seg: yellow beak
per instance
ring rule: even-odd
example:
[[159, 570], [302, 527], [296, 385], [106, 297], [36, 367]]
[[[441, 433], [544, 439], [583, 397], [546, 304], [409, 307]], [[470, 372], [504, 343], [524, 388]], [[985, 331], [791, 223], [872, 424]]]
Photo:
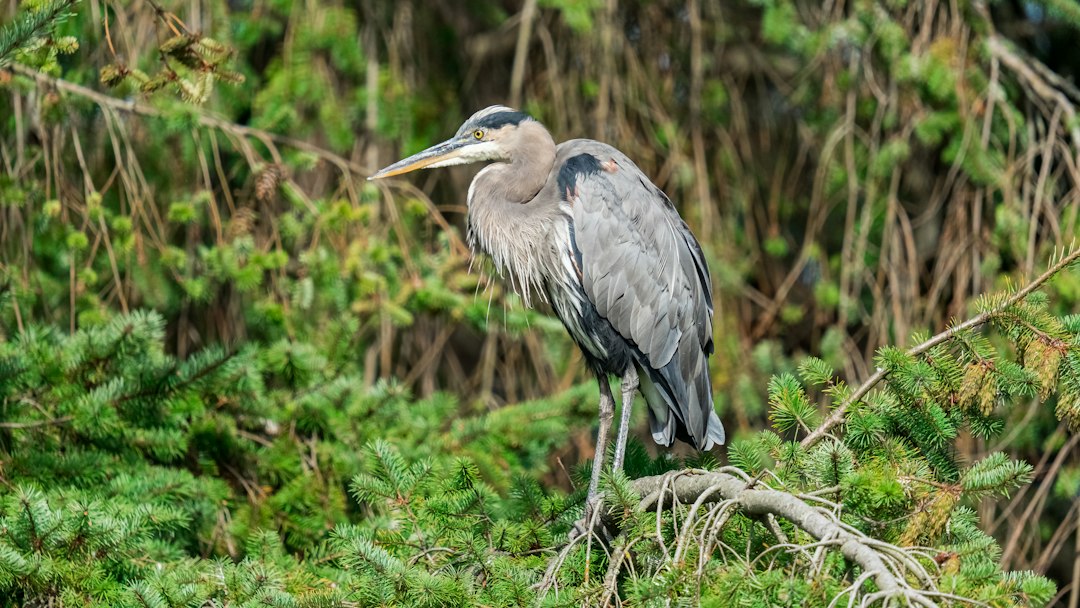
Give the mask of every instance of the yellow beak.
[[463, 138], [454, 138], [438, 144], [384, 168], [366, 179], [370, 180], [379, 179], [403, 174], [428, 167], [437, 163], [450, 160], [460, 155], [463, 148], [473, 142]]

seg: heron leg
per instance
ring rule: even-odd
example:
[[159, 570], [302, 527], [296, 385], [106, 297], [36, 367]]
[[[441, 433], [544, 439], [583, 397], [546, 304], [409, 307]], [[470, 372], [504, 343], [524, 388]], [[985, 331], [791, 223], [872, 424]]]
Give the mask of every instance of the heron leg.
[[600, 395], [599, 410], [599, 426], [596, 443], [595, 453], [590, 484], [586, 504], [586, 518], [590, 516], [594, 508], [598, 507], [600, 502], [599, 489], [600, 476], [605, 460], [609, 428], [614, 416], [614, 399], [607, 378], [599, 378]]
[[613, 470], [621, 470], [623, 466], [626, 445], [634, 396], [639, 384], [638, 374], [634, 366], [630, 365], [621, 380], [621, 405], [620, 422], [613, 464]]

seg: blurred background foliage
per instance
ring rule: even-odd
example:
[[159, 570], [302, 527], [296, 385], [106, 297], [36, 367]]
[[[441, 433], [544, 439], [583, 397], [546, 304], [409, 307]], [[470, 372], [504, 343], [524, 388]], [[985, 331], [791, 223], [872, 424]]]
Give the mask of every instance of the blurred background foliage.
[[[151, 0], [58, 2], [6, 0], [0, 14], [9, 26], [18, 15], [68, 12], [52, 34], [17, 48], [12, 27], [0, 31], [0, 337], [13, 369], [52, 369], [39, 383], [71, 389], [4, 413], [0, 442], [8, 455], [53, 436], [58, 419], [90, 447], [52, 465], [88, 486], [133, 453], [96, 449], [122, 440], [153, 463], [195, 460], [126, 488], [131, 500], [93, 506], [138, 535], [140, 517], [172, 522], [194, 534], [179, 544], [192, 555], [289, 559], [312, 551], [317, 565], [326, 530], [357, 516], [344, 486], [367, 465], [357, 448], [383, 437], [410, 460], [467, 458], [463, 479], [479, 479], [504, 496], [526, 477], [568, 492], [591, 448], [595, 390], [562, 327], [543, 311], [528, 310], [467, 253], [461, 239], [465, 194], [475, 167], [440, 171], [383, 184], [363, 181], [377, 168], [445, 137], [472, 111], [495, 102], [520, 106], [548, 125], [557, 140], [593, 136], [623, 149], [671, 196], [705, 247], [718, 297], [713, 377], [719, 412], [733, 437], [767, 428], [769, 376], [794, 370], [806, 355], [814, 353], [854, 385], [874, 372], [873, 354], [881, 345], [909, 346], [913, 332], [938, 330], [973, 313], [975, 297], [1037, 275], [1051, 255], [1076, 238], [1080, 224], [1080, 92], [1073, 83], [1080, 69], [1074, 46], [1080, 14], [1072, 0], [1021, 2], [710, 0], [623, 2], [614, 0], [412, 1]], [[960, 434], [953, 457], [971, 463], [999, 450], [1034, 463], [1032, 483], [1005, 500], [974, 502], [984, 530], [1000, 539], [1003, 565], [1077, 582], [1080, 457], [1047, 395], [1035, 394], [1006, 410], [1003, 433], [990, 439]], [[82, 420], [61, 410], [66, 397], [109, 400], [127, 389], [103, 379], [182, 377], [184, 366], [215, 371], [165, 401], [195, 422]], [[37, 466], [6, 457], [0, 470], [12, 509], [46, 503], [18, 482]], [[1080, 276], [1065, 273], [1048, 288], [1055, 313], [1075, 311], [1080, 300]], [[178, 491], [196, 505], [184, 513], [155, 513], [142, 495]], [[134, 323], [141, 337], [133, 358], [121, 334]], [[363, 553], [370, 539], [345, 535], [335, 540]], [[119, 352], [131, 367], [109, 369], [107, 358]], [[263, 528], [280, 530], [279, 539], [246, 534]], [[178, 557], [155, 545], [146, 554]], [[376, 460], [392, 448], [372, 444]]]

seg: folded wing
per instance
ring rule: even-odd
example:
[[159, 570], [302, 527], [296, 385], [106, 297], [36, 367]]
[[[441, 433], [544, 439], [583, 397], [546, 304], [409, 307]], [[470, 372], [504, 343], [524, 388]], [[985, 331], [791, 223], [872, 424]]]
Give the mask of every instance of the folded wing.
[[567, 187], [585, 291], [600, 315], [607, 319], [621, 336], [636, 347], [636, 360], [649, 410], [654, 440], [668, 446], [676, 436], [704, 450], [724, 441], [724, 430], [714, 410], [706, 356], [712, 353], [712, 292], [701, 248], [667, 197], [626, 157], [613, 148], [594, 142], [582, 142], [566, 164], [575, 167], [573, 189]]

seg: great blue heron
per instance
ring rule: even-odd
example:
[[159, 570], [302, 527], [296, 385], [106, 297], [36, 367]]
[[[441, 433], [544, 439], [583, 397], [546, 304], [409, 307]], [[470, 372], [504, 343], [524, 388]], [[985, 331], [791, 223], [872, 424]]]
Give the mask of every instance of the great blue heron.
[[506, 274], [527, 305], [535, 292], [549, 302], [597, 376], [600, 390], [599, 429], [586, 509], [593, 508], [615, 407], [607, 376], [613, 374], [621, 378], [622, 411], [613, 467], [621, 469], [634, 393], [639, 387], [648, 405], [650, 427], [656, 443], [669, 447], [676, 437], [706, 451], [725, 440], [725, 432], [714, 408], [706, 356], [713, 352], [712, 327], [713, 305], [709, 275], [701, 247], [666, 195], [625, 155], [610, 145], [580, 138], [556, 145], [547, 129], [527, 114], [501, 105], [479, 110], [463, 124], [452, 138], [380, 170], [369, 179], [389, 177], [420, 169], [493, 161], [476, 175], [468, 191], [467, 231], [470, 248], [487, 253], [500, 273]]

